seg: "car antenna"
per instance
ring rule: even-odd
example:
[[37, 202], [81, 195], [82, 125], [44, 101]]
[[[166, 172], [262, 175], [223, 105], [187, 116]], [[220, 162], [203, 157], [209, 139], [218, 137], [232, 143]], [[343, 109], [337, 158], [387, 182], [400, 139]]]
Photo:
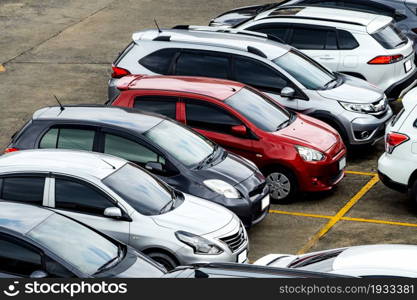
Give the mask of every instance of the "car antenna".
[[61, 113], [64, 109], [65, 111], [65, 108], [61, 103], [56, 95], [53, 95], [60, 107]]
[[107, 164], [115, 170], [116, 168], [116, 167], [104, 159], [101, 158], [101, 160]]
[[155, 17], [154, 20], [154, 22], [157, 28], [159, 33], [162, 33], [162, 31], [159, 26], [157, 21]]

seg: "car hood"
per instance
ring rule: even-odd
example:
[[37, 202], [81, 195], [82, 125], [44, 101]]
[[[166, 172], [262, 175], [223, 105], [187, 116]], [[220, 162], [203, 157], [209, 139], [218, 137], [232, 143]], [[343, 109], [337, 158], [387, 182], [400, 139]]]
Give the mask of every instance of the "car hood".
[[324, 152], [326, 151], [338, 142], [340, 138], [338, 133], [332, 128], [328, 125], [323, 122], [311, 117], [302, 114], [298, 114], [296, 119], [288, 126], [272, 134], [276, 135], [283, 136], [292, 140], [296, 143], [299, 142], [309, 145], [319, 150]]
[[217, 204], [186, 194], [184, 194], [185, 200], [180, 206], [171, 211], [164, 214], [152, 217], [155, 223], [161, 226], [173, 229], [174, 230], [181, 230], [200, 235], [204, 235], [219, 230], [231, 222], [234, 218], [234, 214], [225, 208]]
[[344, 83], [337, 87], [332, 89], [326, 90], [318, 90], [317, 93], [321, 96], [328, 99], [348, 102], [353, 103], [372, 103], [382, 99], [383, 95], [383, 91], [377, 87], [369, 83], [364, 80], [350, 76], [341, 74], [344, 80]]
[[212, 166], [207, 167], [203, 169], [198, 170], [194, 170], [193, 173], [198, 176], [204, 180], [211, 179], [217, 179], [222, 180], [234, 186], [244, 181], [248, 178], [255, 174], [260, 172], [255, 165], [240, 157], [228, 152], [226, 158]]

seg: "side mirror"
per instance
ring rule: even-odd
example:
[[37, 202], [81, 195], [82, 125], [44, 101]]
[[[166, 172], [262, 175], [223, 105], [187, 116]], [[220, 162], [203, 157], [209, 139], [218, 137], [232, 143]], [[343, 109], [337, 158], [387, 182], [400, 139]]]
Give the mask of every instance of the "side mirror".
[[283, 97], [288, 98], [293, 98], [295, 94], [295, 90], [293, 88], [289, 87], [284, 87], [281, 91], [280, 95]]
[[41, 279], [39, 278], [44, 278], [48, 277], [48, 275], [45, 271], [41, 270], [37, 270], [35, 271], [30, 274], [30, 278]]
[[122, 212], [120, 208], [116, 207], [109, 207], [104, 210], [104, 216], [116, 218], [118, 218], [122, 217]]
[[246, 126], [242, 125], [235, 125], [237, 126], [232, 126], [231, 129], [232, 133], [239, 136], [243, 136], [247, 134], [247, 130]]
[[162, 172], [164, 169], [162, 164], [158, 162], [148, 162], [147, 164], [146, 162], [145, 168], [148, 170], [153, 171], [157, 171]]

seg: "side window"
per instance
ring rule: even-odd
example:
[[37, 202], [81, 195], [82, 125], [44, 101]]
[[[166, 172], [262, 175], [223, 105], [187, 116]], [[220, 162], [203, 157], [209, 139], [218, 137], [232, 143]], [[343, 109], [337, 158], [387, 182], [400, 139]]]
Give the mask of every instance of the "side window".
[[106, 196], [86, 183], [83, 183], [67, 179], [57, 178], [55, 180], [55, 208], [69, 210], [77, 212], [92, 214], [103, 215], [105, 209], [109, 207], [113, 207], [114, 205]]
[[95, 131], [87, 129], [63, 128], [52, 128], [43, 136], [38, 147], [43, 148], [53, 148], [70, 149], [91, 151], [93, 150]]
[[272, 25], [258, 25], [248, 28], [247, 29], [247, 30], [259, 32], [275, 36], [285, 41], [288, 30], [288, 26], [282, 25], [274, 25], [270, 24]]
[[344, 50], [349, 50], [357, 48], [359, 45], [359, 44], [352, 34], [350, 32], [343, 30], [338, 30], [338, 37], [339, 49]]
[[139, 63], [146, 68], [155, 73], [160, 74], [166, 74], [169, 72], [169, 68], [173, 59], [175, 55], [178, 51], [178, 49], [170, 48], [166, 49], [159, 50], [148, 55], [139, 60]]
[[159, 96], [141, 96], [135, 98], [133, 107], [142, 110], [155, 113], [161, 114], [173, 119], [176, 119], [176, 102], [177, 102], [175, 98]]
[[5, 200], [21, 202], [38, 205], [42, 205], [44, 189], [45, 179], [44, 177], [30, 177], [10, 177], [0, 178], [1, 195], [1, 199]]
[[211, 55], [204, 52], [198, 53], [192, 53], [186, 52], [181, 54], [177, 61], [175, 71], [175, 75], [198, 76], [221, 78], [228, 79], [229, 59], [226, 57]]
[[294, 27], [293, 32], [290, 44], [295, 47], [301, 49], [316, 50], [320, 50], [325, 49], [327, 41], [327, 36], [328, 30], [318, 29], [302, 28]]
[[118, 136], [110, 134], [105, 134], [105, 138], [104, 153], [120, 157], [132, 162], [144, 165], [149, 162], [160, 162], [161, 164], [165, 164], [164, 158], [142, 145], [138, 143], [128, 139]]
[[231, 133], [231, 127], [237, 125], [243, 124], [237, 119], [231, 115], [227, 112], [213, 105], [208, 104], [204, 103], [195, 103], [199, 100], [186, 100], [186, 121], [189, 126], [200, 129], [217, 132], [224, 133]]
[[279, 91], [284, 87], [293, 85], [289, 81], [283, 77], [277, 72], [270, 67], [255, 60], [241, 57], [236, 57], [234, 61], [234, 80], [263, 89], [267, 89], [275, 91]]
[[22, 245], [15, 240], [0, 236], [0, 272], [6, 273], [19, 276], [28, 277], [35, 271], [42, 270], [42, 261], [40, 253], [37, 252]]

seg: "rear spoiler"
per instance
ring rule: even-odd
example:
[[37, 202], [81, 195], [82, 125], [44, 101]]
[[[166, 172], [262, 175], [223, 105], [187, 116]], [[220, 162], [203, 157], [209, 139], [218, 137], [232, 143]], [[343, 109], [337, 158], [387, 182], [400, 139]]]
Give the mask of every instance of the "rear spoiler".
[[127, 75], [117, 80], [116, 85], [116, 87], [120, 90], [128, 90], [131, 83], [134, 81], [143, 77], [145, 77], [145, 75]]

